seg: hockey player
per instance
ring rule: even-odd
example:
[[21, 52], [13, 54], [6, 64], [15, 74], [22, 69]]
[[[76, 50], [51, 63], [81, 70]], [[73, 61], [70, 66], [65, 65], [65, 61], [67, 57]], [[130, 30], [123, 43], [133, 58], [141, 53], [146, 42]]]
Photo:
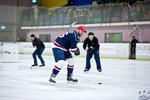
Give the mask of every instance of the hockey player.
[[77, 46], [78, 41], [79, 43], [79, 39], [86, 31], [84, 26], [80, 26], [77, 28], [78, 29], [71, 32], [67, 32], [66, 34], [63, 34], [57, 38], [56, 39], [54, 43], [54, 48], [52, 49], [53, 51], [54, 56], [56, 64], [55, 65], [52, 71], [51, 77], [50, 77], [49, 81], [55, 83], [56, 83], [55, 78], [57, 74], [58, 74], [61, 69], [61, 68], [65, 66], [65, 61], [69, 62], [68, 63], [67, 72], [67, 81], [77, 82], [79, 80], [72, 78], [74, 66], [74, 63], [73, 58], [71, 52], [75, 54], [75, 55], [79, 55], [80, 53], [79, 48]]
[[34, 51], [32, 55], [34, 60], [34, 64], [31, 66], [37, 66], [38, 65], [37, 61], [36, 56], [37, 55], [41, 62], [41, 65], [38, 67], [42, 67], [45, 66], [45, 63], [41, 55], [42, 55], [43, 52], [45, 48], [45, 46], [41, 40], [37, 38], [36, 38], [34, 34], [31, 35], [31, 39], [33, 46], [34, 47], [38, 48]]
[[95, 62], [96, 60], [97, 69], [100, 73], [102, 71], [101, 66], [99, 55], [99, 46], [98, 39], [95, 37], [93, 32], [89, 32], [88, 35], [88, 36], [84, 41], [83, 47], [86, 51], [87, 52], [86, 59], [86, 66], [84, 70], [85, 72], [89, 71], [91, 67], [90, 60], [94, 54]]

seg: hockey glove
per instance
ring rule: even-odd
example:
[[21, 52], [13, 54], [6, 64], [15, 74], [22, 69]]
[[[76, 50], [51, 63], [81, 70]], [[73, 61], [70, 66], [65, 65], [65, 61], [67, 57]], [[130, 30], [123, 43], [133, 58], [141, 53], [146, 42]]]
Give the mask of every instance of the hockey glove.
[[74, 52], [75, 55], [80, 55], [80, 51], [78, 47], [77, 46], [77, 51]]

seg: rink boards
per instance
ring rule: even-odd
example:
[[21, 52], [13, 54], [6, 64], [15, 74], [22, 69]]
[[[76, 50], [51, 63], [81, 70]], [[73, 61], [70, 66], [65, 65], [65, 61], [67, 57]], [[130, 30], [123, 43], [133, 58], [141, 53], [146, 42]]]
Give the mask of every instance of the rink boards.
[[[127, 43], [100, 43], [100, 56], [103, 57], [121, 58], [129, 58], [129, 44]], [[139, 59], [150, 59], [150, 43], [139, 43], [138, 45], [137, 43], [136, 54], [136, 58]], [[36, 49], [32, 46], [32, 43], [30, 42], [17, 42], [19, 43], [15, 43], [13, 44], [18, 44], [19, 52], [19, 53], [23, 54], [34, 53], [32, 52]], [[46, 47], [44, 53], [45, 54], [52, 54], [52, 51], [53, 43], [44, 43]], [[84, 49], [83, 51], [83, 43], [78, 43], [78, 47], [80, 48], [80, 52], [81, 52], [80, 56], [86, 56], [86, 53]], [[6, 44], [11, 44], [13, 43], [0, 42], [0, 51], [2, 54], [3, 50], [3, 45]]]

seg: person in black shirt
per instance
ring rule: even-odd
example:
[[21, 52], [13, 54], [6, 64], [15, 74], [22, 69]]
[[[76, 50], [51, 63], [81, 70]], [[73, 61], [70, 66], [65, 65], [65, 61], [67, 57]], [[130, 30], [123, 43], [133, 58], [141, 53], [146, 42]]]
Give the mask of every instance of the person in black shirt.
[[132, 59], [136, 59], [136, 43], [138, 43], [138, 40], [134, 38], [136, 37], [134, 36], [132, 36], [132, 41], [130, 43], [130, 48], [131, 46], [130, 51], [130, 57], [128, 58]]
[[34, 64], [31, 66], [37, 66], [38, 65], [37, 61], [36, 56], [37, 55], [41, 62], [41, 65], [39, 67], [45, 66], [45, 63], [41, 55], [42, 55], [43, 52], [45, 48], [45, 46], [41, 40], [37, 38], [36, 38], [34, 34], [31, 35], [31, 40], [34, 48], [35, 46], [37, 48], [33, 53], [32, 55], [34, 60]]
[[99, 40], [95, 37], [93, 32], [89, 32], [88, 35], [88, 36], [84, 41], [83, 47], [86, 51], [87, 52], [86, 59], [86, 66], [84, 70], [85, 72], [90, 70], [91, 67], [90, 60], [92, 57], [94, 53], [95, 62], [96, 60], [97, 69], [100, 73], [102, 71], [101, 66], [99, 54], [99, 46], [100, 48], [98, 41]]

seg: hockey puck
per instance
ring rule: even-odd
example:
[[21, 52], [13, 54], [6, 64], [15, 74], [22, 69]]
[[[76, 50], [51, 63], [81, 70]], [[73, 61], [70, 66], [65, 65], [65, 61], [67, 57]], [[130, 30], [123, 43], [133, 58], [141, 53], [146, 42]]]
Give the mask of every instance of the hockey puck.
[[103, 83], [98, 83], [100, 85]]

